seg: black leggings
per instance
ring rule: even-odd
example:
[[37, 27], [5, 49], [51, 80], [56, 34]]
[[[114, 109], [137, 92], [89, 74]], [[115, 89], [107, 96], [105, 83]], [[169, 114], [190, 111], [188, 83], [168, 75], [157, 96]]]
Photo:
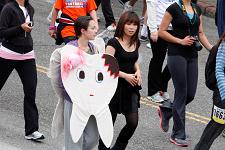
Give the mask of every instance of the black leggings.
[[[126, 124], [123, 128], [119, 134], [118, 139], [117, 137], [117, 141], [118, 141], [122, 143], [128, 143], [129, 139], [131, 138], [137, 127], [138, 123], [138, 112], [131, 112], [127, 113], [124, 113], [124, 115], [126, 119]], [[99, 149], [104, 149], [106, 148], [104, 144], [100, 138], [99, 143]], [[113, 124], [114, 124], [117, 116], [117, 113], [112, 113]]]

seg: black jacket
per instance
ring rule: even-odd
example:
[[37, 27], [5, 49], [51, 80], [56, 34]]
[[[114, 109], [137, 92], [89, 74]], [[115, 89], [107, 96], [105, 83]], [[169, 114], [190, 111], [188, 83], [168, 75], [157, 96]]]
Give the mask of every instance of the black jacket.
[[[3, 7], [0, 17], [0, 38], [4, 38], [3, 39], [2, 45], [7, 48], [15, 52], [23, 54], [29, 52], [33, 50], [33, 41], [31, 35], [31, 33], [24, 33], [26, 32], [22, 29], [21, 24], [25, 23], [25, 18], [23, 12], [19, 7], [18, 3], [15, 1], [11, 2], [10, 2]], [[33, 21], [34, 10], [32, 6], [29, 4], [26, 5], [28, 6], [25, 6], [28, 11], [29, 17], [30, 15], [30, 20]]]

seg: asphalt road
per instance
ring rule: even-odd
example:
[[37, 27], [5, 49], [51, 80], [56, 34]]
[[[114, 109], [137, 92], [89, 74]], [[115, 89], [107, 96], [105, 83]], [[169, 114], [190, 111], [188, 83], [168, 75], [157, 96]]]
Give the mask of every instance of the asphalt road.
[[[53, 40], [48, 36], [47, 31], [48, 23], [46, 18], [52, 6], [44, 0], [30, 0], [35, 9], [35, 16], [34, 29], [32, 33], [34, 41], [34, 48], [36, 53], [38, 68], [38, 80], [37, 97], [36, 101], [38, 106], [40, 117], [40, 131], [44, 133], [46, 137], [44, 141], [39, 143], [25, 140], [24, 137], [23, 101], [23, 94], [21, 82], [16, 72], [12, 73], [4, 87], [0, 93], [0, 150], [61, 150], [63, 146], [63, 135], [53, 140], [50, 135], [50, 130], [51, 122], [57, 100], [51, 87], [50, 81], [46, 75], [50, 56], [53, 51], [56, 47]], [[130, 150], [171, 150], [182, 149], [170, 144], [169, 140], [171, 129], [170, 127], [169, 133], [162, 133], [159, 128], [159, 119], [156, 112], [157, 104], [147, 101], [145, 97], [147, 93], [147, 74], [149, 61], [152, 55], [151, 50], [146, 48], [146, 43], [142, 43], [140, 50], [140, 62], [142, 70], [143, 80], [143, 89], [141, 92], [142, 95], [141, 106], [139, 113], [139, 125], [134, 135], [129, 142], [127, 149]], [[204, 80], [204, 67], [208, 53], [205, 49], [199, 52], [199, 76], [198, 87], [195, 99], [187, 108], [186, 123], [186, 129], [189, 136], [188, 140], [191, 145], [187, 148], [181, 148], [183, 149], [192, 150], [199, 139], [205, 126], [209, 120], [212, 102], [212, 92], [205, 87]], [[214, 44], [218, 36], [213, 19], [204, 17], [204, 29], [208, 38]], [[225, 148], [225, 139], [221, 135], [214, 143], [211, 150], [221, 150]], [[115, 137], [117, 137], [119, 131], [125, 123], [123, 116], [119, 116], [115, 126]], [[113, 8], [117, 20], [122, 10], [117, 0], [113, 0]], [[142, 7], [142, 0], [141, 0], [135, 5], [135, 10], [140, 16]], [[99, 28], [104, 29], [104, 18], [100, 9], [98, 13], [101, 20]], [[172, 83], [170, 80], [169, 88], [169, 92], [172, 98], [174, 92]], [[172, 125], [172, 120], [169, 124]]]

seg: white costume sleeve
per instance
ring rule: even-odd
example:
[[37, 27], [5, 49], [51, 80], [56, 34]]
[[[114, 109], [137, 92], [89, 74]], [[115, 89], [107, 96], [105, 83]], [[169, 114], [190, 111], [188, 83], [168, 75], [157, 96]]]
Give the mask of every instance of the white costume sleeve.
[[158, 0], [146, 0], [147, 6], [147, 14], [148, 18], [147, 21], [147, 25], [149, 28], [151, 33], [154, 32], [156, 32], [158, 27], [157, 26], [157, 6]]
[[61, 56], [60, 52], [61, 48], [59, 48], [54, 51], [51, 56], [50, 61], [48, 76], [51, 78], [51, 83], [54, 90], [58, 98], [58, 101], [53, 118], [51, 132], [52, 137], [55, 138], [61, 133], [62, 133], [64, 126], [64, 98], [65, 90], [62, 82], [61, 75]]

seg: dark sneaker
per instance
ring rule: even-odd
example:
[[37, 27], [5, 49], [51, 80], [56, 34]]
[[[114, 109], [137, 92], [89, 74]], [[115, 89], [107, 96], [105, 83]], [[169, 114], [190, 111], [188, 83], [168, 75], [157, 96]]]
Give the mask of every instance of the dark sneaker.
[[158, 107], [158, 113], [160, 120], [160, 127], [163, 132], [167, 132], [169, 128], [169, 118], [166, 118], [165, 114], [164, 116], [165, 111], [164, 113], [161, 107]]
[[44, 135], [38, 131], [33, 132], [32, 134], [25, 136], [25, 139], [30, 140], [38, 140], [36, 141], [41, 140], [45, 139]]
[[148, 40], [148, 38], [146, 36], [142, 36], [138, 39], [143, 42], [149, 41]]
[[223, 130], [222, 135], [225, 139], [225, 130]]
[[183, 147], [188, 147], [188, 144], [186, 140], [179, 139], [175, 138], [175, 139], [170, 138], [170, 142], [178, 146]]

